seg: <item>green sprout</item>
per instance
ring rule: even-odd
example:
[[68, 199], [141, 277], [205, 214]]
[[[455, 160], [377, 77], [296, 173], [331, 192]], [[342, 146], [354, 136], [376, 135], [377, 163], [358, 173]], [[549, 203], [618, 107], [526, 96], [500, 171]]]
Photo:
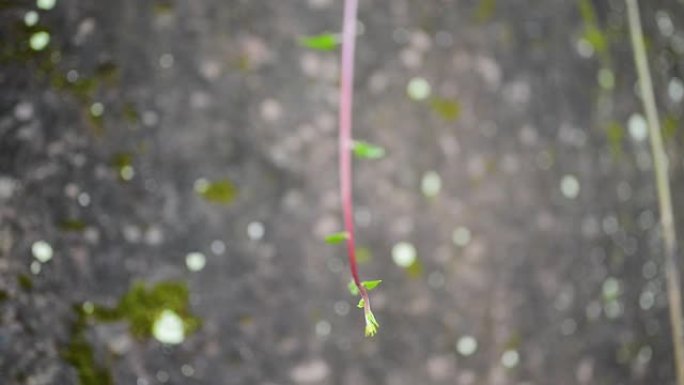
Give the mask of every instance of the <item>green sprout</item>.
[[348, 285], [348, 289], [351, 294], [355, 296], [362, 295], [356, 307], [364, 309], [365, 327], [365, 337], [371, 337], [377, 334], [380, 324], [376, 319], [371, 309], [368, 300], [367, 302], [368, 295], [367, 293], [379, 286], [382, 280], [361, 281], [360, 286], [364, 290], [363, 294], [361, 291], [354, 281], [355, 280], [351, 280]]
[[371, 337], [378, 333], [377, 332], [380, 326], [369, 307], [364, 306], [365, 324], [366, 322], [365, 329], [365, 337]]

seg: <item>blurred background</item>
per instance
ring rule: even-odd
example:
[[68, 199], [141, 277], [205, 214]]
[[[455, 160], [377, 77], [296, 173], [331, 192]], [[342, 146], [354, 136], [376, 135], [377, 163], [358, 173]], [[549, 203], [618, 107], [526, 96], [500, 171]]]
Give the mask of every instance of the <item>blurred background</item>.
[[[337, 166], [338, 43], [343, 1], [151, 0], [87, 1], [67, 0], [0, 0], [0, 383], [36, 385], [184, 384], [485, 385], [674, 384], [674, 370], [655, 183], [646, 124], [638, 94], [625, 5], [621, 0], [360, 0], [354, 136], [386, 148], [383, 159], [355, 162], [355, 210], [362, 278], [384, 280], [371, 296], [381, 330], [373, 339], [363, 337], [363, 315], [346, 288], [349, 278], [344, 246], [327, 246], [323, 237], [341, 229]], [[648, 54], [670, 163], [676, 221], [684, 229], [682, 150], [684, 10], [682, 1], [640, 1]]]

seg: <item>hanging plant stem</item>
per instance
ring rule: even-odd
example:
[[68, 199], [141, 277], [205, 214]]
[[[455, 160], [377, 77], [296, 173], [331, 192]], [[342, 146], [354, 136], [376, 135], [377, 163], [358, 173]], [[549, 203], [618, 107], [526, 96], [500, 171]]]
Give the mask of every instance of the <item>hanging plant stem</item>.
[[354, 64], [358, 0], [346, 0], [344, 6], [342, 45], [339, 111], [339, 164], [340, 192], [343, 215], [344, 229], [346, 233], [346, 239], [349, 265], [353, 281], [361, 298], [366, 323], [365, 336], [375, 335], [379, 326], [371, 310], [368, 291], [360, 279], [357, 266], [353, 210], [352, 187], [352, 152], [354, 145], [352, 137], [352, 118], [353, 96]]

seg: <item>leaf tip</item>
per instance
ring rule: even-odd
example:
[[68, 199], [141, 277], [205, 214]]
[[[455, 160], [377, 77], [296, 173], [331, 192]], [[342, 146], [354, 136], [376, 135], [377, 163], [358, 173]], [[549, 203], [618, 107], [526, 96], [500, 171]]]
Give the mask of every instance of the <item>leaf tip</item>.
[[377, 334], [380, 325], [375, 318], [369, 307], [364, 308], [365, 320], [365, 337], [372, 337]]
[[379, 159], [384, 157], [386, 153], [385, 148], [363, 141], [352, 141], [352, 150], [354, 154], [357, 158], [364, 159]]
[[322, 51], [331, 51], [337, 48], [341, 42], [339, 38], [336, 34], [328, 33], [318, 34], [320, 35], [306, 36], [300, 36], [297, 40], [299, 45], [303, 47], [315, 50]]
[[345, 231], [341, 231], [343, 232], [339, 232], [327, 235], [325, 238], [325, 242], [332, 245], [339, 244], [343, 242], [348, 239], [349, 239], [349, 232]]

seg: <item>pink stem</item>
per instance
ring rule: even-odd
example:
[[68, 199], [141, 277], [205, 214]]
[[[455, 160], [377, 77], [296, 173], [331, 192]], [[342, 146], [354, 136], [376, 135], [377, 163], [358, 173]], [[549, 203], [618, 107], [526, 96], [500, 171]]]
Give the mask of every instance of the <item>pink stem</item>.
[[355, 237], [353, 217], [352, 182], [352, 175], [351, 152], [353, 144], [351, 135], [352, 125], [353, 86], [354, 72], [354, 61], [358, 0], [345, 0], [344, 12], [342, 46], [340, 102], [339, 117], [339, 167], [341, 198], [343, 213], [344, 226], [348, 236], [347, 242], [349, 263], [352, 277], [367, 305], [368, 301], [366, 290], [362, 285], [359, 277], [355, 251]]

